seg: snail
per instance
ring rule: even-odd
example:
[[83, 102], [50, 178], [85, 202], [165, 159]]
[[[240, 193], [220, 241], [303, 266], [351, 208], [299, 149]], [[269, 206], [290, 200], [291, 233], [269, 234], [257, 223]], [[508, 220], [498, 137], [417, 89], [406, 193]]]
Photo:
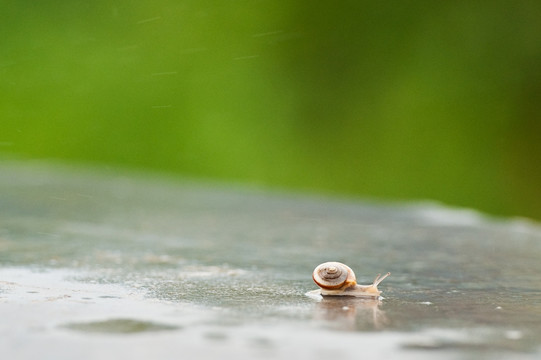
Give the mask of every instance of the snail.
[[379, 273], [371, 285], [361, 285], [357, 284], [355, 275], [352, 269], [346, 265], [338, 262], [327, 262], [317, 266], [314, 271], [312, 276], [314, 281], [321, 289], [309, 293], [318, 294], [324, 296], [352, 296], [365, 298], [378, 299], [381, 293], [377, 287], [384, 279], [390, 275], [390, 272], [382, 276]]

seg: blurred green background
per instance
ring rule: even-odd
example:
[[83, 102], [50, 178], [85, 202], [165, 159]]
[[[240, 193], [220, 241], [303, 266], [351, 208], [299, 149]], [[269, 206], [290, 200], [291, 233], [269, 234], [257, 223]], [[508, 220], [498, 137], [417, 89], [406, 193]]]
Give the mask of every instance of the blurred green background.
[[326, 2], [279, 0], [223, 1], [158, 0], [34, 1], [0, 2], [0, 156], [28, 159], [47, 158], [149, 169], [264, 186], [386, 200], [435, 199], [451, 205], [472, 207], [493, 214], [541, 218], [541, 1], [356, 1]]

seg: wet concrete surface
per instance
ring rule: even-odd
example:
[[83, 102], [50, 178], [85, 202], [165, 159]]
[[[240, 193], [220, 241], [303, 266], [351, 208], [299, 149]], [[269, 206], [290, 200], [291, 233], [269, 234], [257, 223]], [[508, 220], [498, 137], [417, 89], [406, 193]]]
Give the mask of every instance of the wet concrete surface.
[[[293, 358], [300, 359], [328, 357], [358, 360], [360, 354], [392, 359], [435, 358], [537, 359], [541, 354], [541, 225], [525, 219], [495, 219], [470, 210], [447, 208], [431, 202], [387, 204], [280, 193], [130, 173], [123, 171], [71, 167], [42, 163], [4, 162], [0, 164], [0, 318], [0, 349], [5, 358], [79, 359], [158, 358]], [[345, 262], [354, 270], [360, 283], [370, 283], [377, 273], [393, 273], [379, 286], [384, 299], [323, 298], [306, 295], [316, 288], [310, 276], [316, 265], [329, 260]]]

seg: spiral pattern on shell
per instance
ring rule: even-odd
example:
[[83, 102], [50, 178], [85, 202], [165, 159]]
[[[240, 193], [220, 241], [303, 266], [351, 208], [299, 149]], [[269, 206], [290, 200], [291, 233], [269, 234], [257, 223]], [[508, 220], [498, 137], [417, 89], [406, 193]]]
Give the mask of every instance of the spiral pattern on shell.
[[338, 289], [342, 287], [346, 282], [346, 280], [355, 281], [355, 276], [351, 268], [344, 264], [337, 262], [327, 262], [317, 266], [313, 273], [313, 280], [319, 287], [330, 290], [334, 289]]

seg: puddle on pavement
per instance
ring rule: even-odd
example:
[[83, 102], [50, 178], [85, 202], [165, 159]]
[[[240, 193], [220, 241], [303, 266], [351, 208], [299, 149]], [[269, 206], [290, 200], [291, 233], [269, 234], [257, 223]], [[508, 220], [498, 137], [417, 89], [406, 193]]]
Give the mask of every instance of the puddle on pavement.
[[95, 333], [127, 334], [147, 332], [164, 331], [178, 330], [178, 327], [174, 326], [147, 321], [136, 320], [132, 319], [107, 319], [109, 320], [87, 322], [71, 323], [62, 326], [68, 329], [82, 332]]

